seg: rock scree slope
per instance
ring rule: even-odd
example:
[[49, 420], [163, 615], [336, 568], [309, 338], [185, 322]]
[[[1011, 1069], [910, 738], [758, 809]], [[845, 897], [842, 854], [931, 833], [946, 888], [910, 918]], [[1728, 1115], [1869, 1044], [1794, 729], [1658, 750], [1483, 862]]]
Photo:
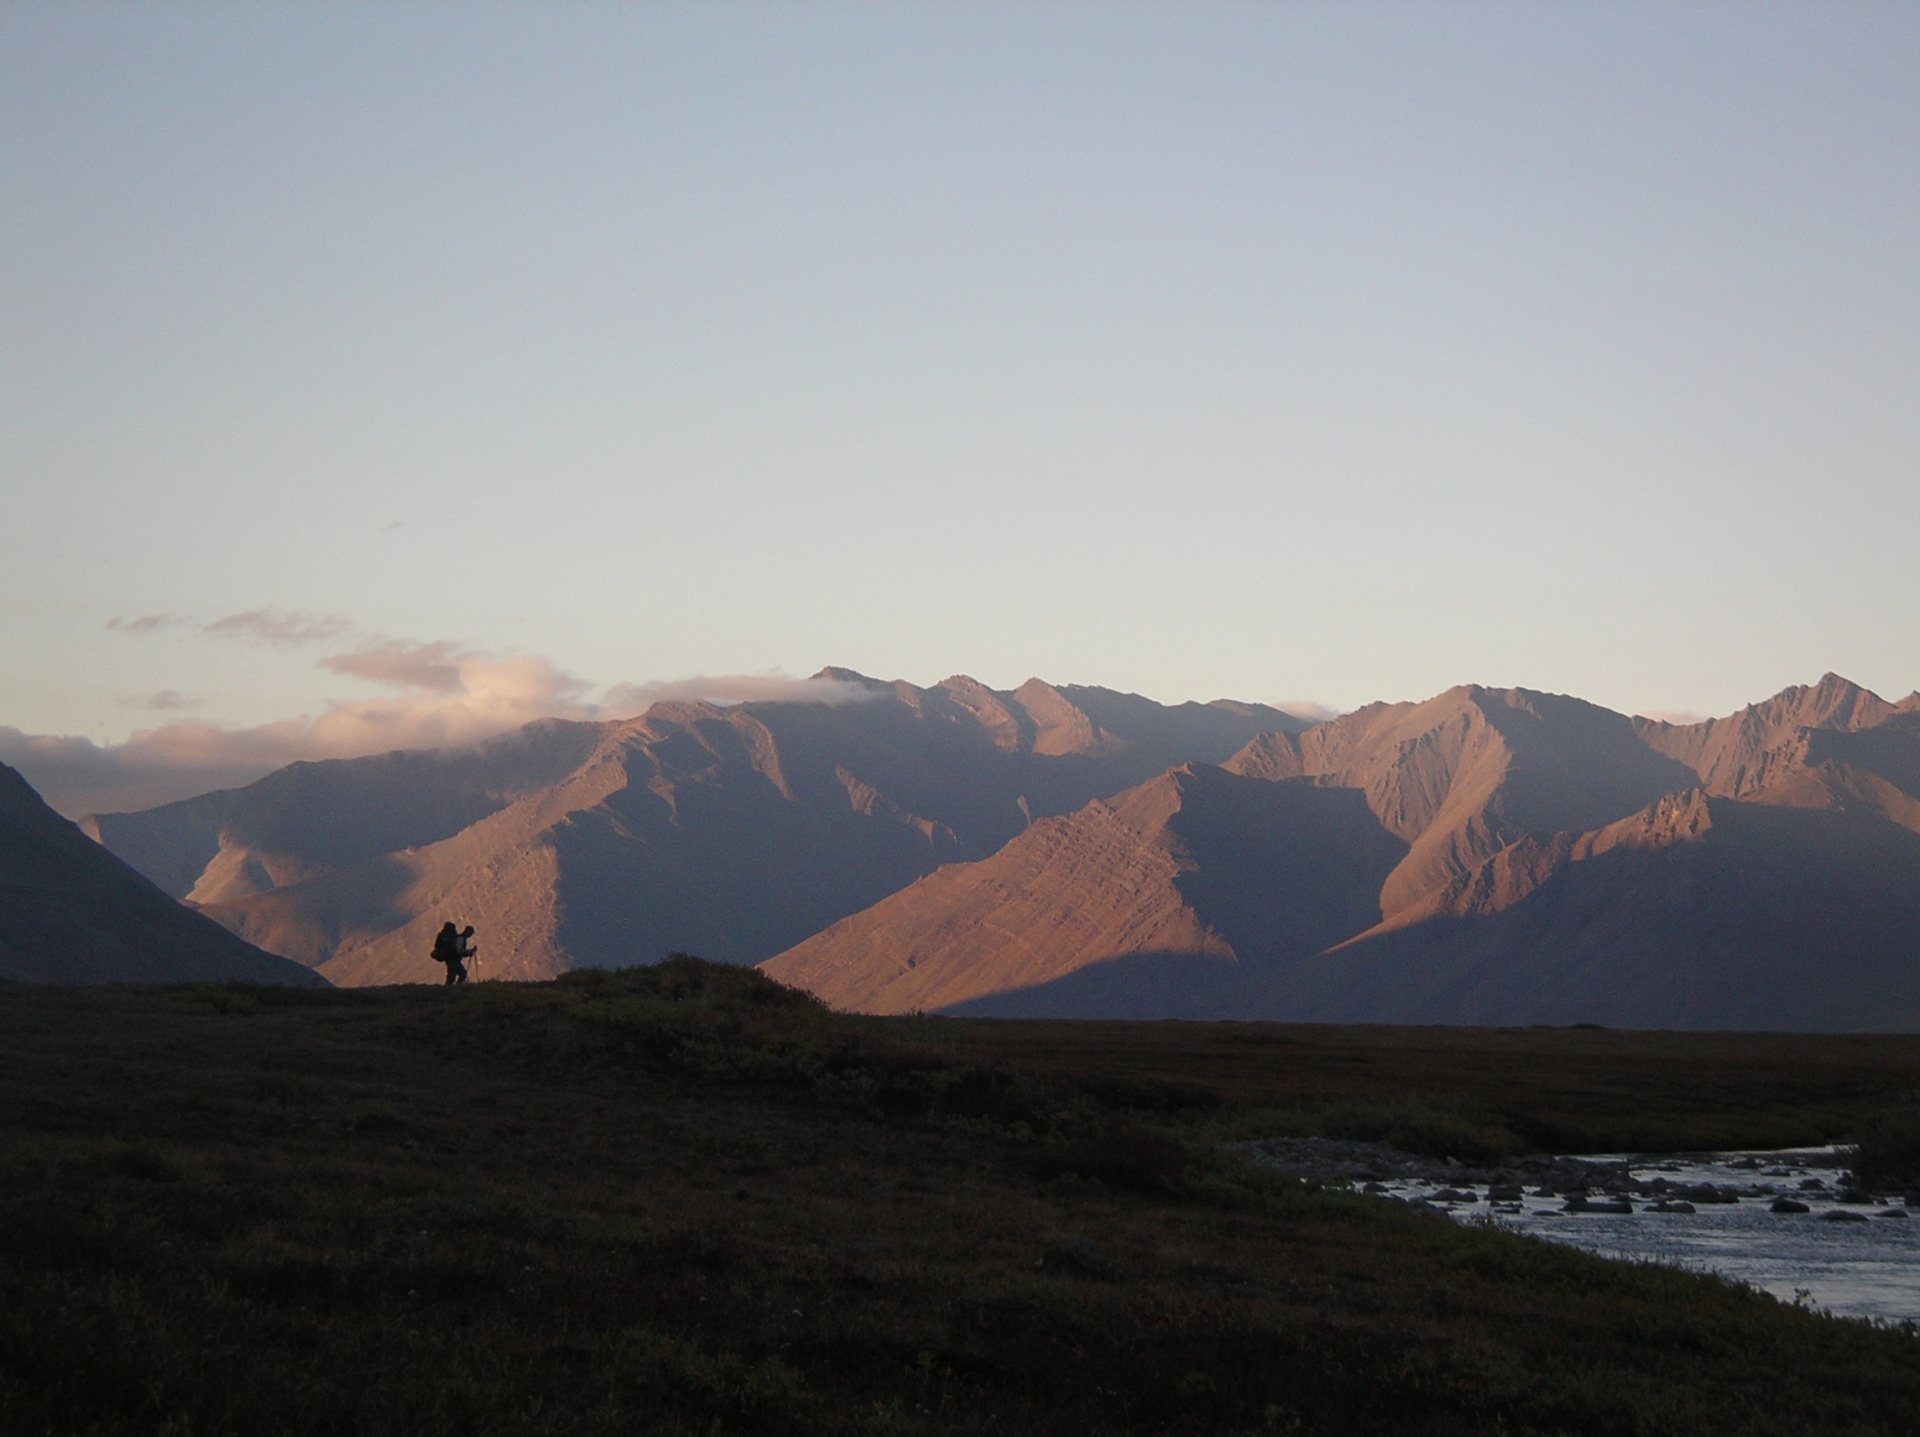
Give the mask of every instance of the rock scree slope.
[[1737, 802], [1696, 789], [1666, 796], [1641, 812], [1591, 833], [1523, 839], [1426, 901], [1333, 950], [1276, 974], [1263, 1006], [1306, 1020], [1499, 1024], [1597, 1022], [1607, 1026], [1902, 1031], [1920, 1030], [1920, 836], [1870, 813]]

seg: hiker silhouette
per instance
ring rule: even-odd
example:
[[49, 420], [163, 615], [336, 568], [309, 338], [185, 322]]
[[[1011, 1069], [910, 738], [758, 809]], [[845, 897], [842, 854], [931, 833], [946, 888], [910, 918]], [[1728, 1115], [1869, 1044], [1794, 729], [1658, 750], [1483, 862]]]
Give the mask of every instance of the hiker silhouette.
[[469, 941], [476, 930], [470, 924], [463, 930], [457, 930], [454, 921], [446, 921], [436, 936], [431, 955], [432, 960], [446, 966], [445, 984], [450, 985], [467, 982], [468, 976], [463, 960], [474, 955], [477, 949]]

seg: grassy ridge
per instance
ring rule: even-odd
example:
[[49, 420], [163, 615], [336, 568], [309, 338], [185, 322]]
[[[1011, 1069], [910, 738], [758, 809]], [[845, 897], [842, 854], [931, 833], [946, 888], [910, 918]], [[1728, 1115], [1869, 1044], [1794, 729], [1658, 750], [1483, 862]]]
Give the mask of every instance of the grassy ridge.
[[1909, 1040], [1636, 1038], [1631, 1035], [844, 1019], [742, 971], [686, 962], [538, 985], [320, 993], [235, 989], [0, 989], [0, 1431], [10, 1433], [1221, 1432], [1900, 1432], [1920, 1429], [1920, 1351], [1912, 1334], [1818, 1317], [1706, 1278], [1630, 1266], [1281, 1181], [1216, 1156], [1215, 1140], [1274, 1128], [1397, 1125], [1424, 1141], [1522, 1142], [1550, 1121], [1589, 1148], [1610, 1132], [1671, 1132], [1677, 1146], [1831, 1138], [1914, 1086], [1920, 1046]]

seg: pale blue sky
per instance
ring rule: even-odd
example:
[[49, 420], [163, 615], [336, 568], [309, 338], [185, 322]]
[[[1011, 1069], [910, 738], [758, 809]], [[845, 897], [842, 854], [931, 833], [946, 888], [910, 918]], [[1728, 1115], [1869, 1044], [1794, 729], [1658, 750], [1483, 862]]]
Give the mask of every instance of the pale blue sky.
[[[1920, 686], [1920, 7], [1719, 5], [6, 6], [0, 35], [0, 726], [109, 741], [175, 719], [248, 727], [382, 698], [431, 707], [450, 693], [315, 666], [388, 639], [546, 662], [590, 686], [553, 700], [591, 706], [608, 685], [708, 674], [806, 673], [829, 662], [927, 683], [959, 669], [1005, 687], [1034, 674], [1178, 698], [1224, 696], [1348, 706], [1476, 681], [1570, 691], [1623, 709], [1719, 712], [1834, 668], [1893, 696]], [[205, 626], [257, 609], [339, 617], [352, 627], [283, 645]], [[108, 621], [174, 615], [142, 636]]]

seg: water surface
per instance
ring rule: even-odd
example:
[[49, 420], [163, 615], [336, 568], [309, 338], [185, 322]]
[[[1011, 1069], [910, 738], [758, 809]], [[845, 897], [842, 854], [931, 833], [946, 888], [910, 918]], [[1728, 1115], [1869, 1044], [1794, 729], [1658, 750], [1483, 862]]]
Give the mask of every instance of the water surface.
[[[1665, 1262], [1743, 1282], [1788, 1301], [1802, 1301], [1837, 1314], [1900, 1321], [1920, 1321], [1920, 1211], [1909, 1219], [1902, 1198], [1881, 1196], [1870, 1205], [1837, 1202], [1842, 1158], [1830, 1148], [1676, 1157], [1589, 1155], [1587, 1162], [1626, 1162], [1636, 1184], [1664, 1178], [1676, 1187], [1707, 1184], [1741, 1193], [1739, 1202], [1695, 1205], [1694, 1213], [1652, 1211], [1636, 1196], [1631, 1214], [1569, 1213], [1563, 1196], [1538, 1196], [1531, 1186], [1519, 1202], [1489, 1203], [1485, 1185], [1475, 1188], [1472, 1201], [1435, 1202], [1457, 1220], [1491, 1220], [1512, 1229], [1609, 1257]], [[1444, 1186], [1430, 1181], [1404, 1180], [1383, 1184], [1387, 1195], [1431, 1201]], [[1811, 1211], [1803, 1214], [1774, 1213], [1769, 1207], [1776, 1195], [1805, 1202]], [[1843, 1211], [1866, 1219], [1856, 1222], [1827, 1217]]]

